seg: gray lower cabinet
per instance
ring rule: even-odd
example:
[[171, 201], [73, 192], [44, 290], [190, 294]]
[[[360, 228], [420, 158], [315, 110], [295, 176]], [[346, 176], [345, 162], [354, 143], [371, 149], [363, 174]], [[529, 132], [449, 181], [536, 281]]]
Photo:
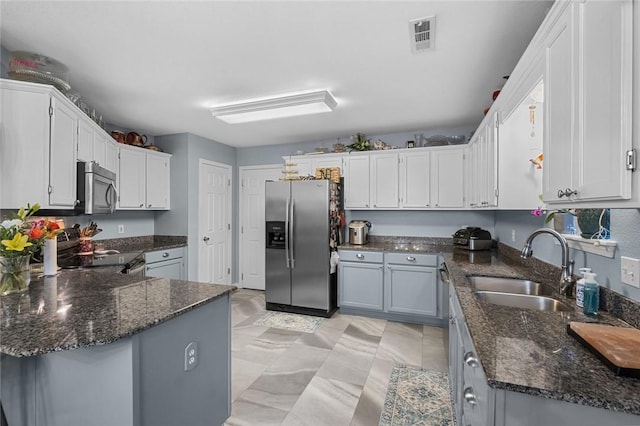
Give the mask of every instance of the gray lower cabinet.
[[146, 276], [151, 277], [164, 278], [180, 280], [186, 280], [185, 255], [185, 248], [183, 247], [169, 249], [149, 252], [145, 253], [146, 265]]
[[384, 302], [385, 312], [392, 312], [404, 314], [428, 316], [434, 317], [438, 316], [438, 283], [437, 268], [438, 256], [425, 254], [385, 253]]
[[449, 296], [449, 377], [453, 400], [453, 409], [457, 425], [468, 426], [529, 426], [546, 425], [563, 426], [640, 425], [640, 417], [629, 414], [547, 398], [489, 387], [481, 362], [477, 355], [458, 300], [453, 289]]
[[342, 312], [353, 314], [373, 316], [398, 321], [442, 325], [442, 310], [441, 301], [444, 291], [437, 274], [438, 255], [418, 253], [414, 254], [404, 253], [345, 250], [340, 250], [340, 259], [338, 279], [339, 285], [339, 305]]
[[341, 251], [340, 254], [341, 259], [338, 272], [339, 282], [339, 306], [342, 308], [348, 307], [383, 312], [383, 254], [380, 252], [369, 252]]
[[477, 356], [458, 301], [453, 290], [449, 298], [450, 311], [449, 332], [449, 374], [453, 400], [452, 406], [456, 420], [456, 424], [463, 425], [493, 425], [495, 391], [489, 388], [483, 369]]

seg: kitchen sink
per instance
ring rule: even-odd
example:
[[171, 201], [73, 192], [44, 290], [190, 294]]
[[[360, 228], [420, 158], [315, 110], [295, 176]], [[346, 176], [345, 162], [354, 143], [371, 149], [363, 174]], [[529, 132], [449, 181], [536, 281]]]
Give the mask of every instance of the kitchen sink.
[[518, 308], [532, 309], [540, 311], [573, 311], [573, 308], [553, 298], [545, 296], [520, 294], [491, 291], [474, 291], [475, 295], [479, 300], [498, 305], [513, 307]]
[[552, 291], [540, 283], [534, 281], [522, 279], [484, 276], [470, 276], [468, 278], [474, 290], [479, 291], [490, 291], [506, 293], [511, 293], [529, 295], [551, 295]]

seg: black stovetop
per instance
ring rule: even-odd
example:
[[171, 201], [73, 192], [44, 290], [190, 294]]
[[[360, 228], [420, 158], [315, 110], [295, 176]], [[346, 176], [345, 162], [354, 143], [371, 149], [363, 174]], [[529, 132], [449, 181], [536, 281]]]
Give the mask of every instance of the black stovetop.
[[63, 269], [91, 268], [95, 267], [118, 266], [125, 266], [129, 264], [137, 258], [143, 255], [143, 252], [138, 251], [136, 252], [129, 252], [103, 255], [91, 254], [84, 255], [76, 254], [67, 258], [62, 259], [58, 258], [58, 266]]

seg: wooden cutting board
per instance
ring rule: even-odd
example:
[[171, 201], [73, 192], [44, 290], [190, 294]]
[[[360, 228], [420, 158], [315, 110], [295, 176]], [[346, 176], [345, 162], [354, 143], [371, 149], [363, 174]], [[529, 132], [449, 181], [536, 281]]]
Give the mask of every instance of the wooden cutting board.
[[584, 345], [597, 356], [610, 368], [618, 375], [640, 378], [640, 329], [619, 327], [601, 324], [591, 323], [571, 322], [568, 327], [568, 332]]

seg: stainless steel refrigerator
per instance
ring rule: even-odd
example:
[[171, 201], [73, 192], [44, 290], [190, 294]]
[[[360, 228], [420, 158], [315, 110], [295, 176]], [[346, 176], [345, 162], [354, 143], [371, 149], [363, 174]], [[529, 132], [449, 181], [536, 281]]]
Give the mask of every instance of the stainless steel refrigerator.
[[341, 224], [341, 184], [327, 180], [311, 180], [307, 181], [267, 181], [265, 186], [266, 254], [266, 295], [266, 309], [325, 316], [330, 317], [337, 308], [337, 271], [332, 273], [330, 263], [331, 252], [337, 249], [340, 240]]

